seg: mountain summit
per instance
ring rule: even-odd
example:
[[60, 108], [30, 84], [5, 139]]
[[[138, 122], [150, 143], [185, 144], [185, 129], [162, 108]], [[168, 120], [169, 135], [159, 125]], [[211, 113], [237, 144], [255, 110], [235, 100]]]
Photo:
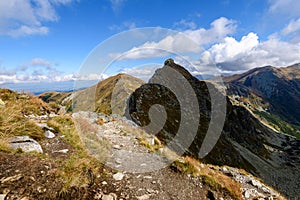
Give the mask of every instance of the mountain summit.
[[[226, 102], [227, 107], [225, 124], [220, 137], [216, 144], [206, 157], [200, 159], [206, 162], [221, 165], [228, 165], [244, 169], [254, 174], [283, 193], [290, 197], [296, 197], [300, 189], [296, 182], [300, 179], [300, 142], [292, 137], [278, 133], [267, 127], [256, 118], [244, 107], [232, 104], [228, 98], [224, 97]], [[212, 84], [208, 82], [200, 81], [191, 75], [186, 69], [169, 59], [165, 63], [164, 68], [158, 69], [148, 83], [143, 85], [132, 94], [129, 100], [129, 112], [132, 119], [139, 124], [146, 127], [150, 124], [156, 122], [158, 127], [161, 126], [160, 121], [152, 120], [149, 110], [153, 105], [158, 104], [162, 105], [164, 109], [157, 109], [158, 114], [155, 116], [166, 115], [165, 124], [160, 128], [156, 134], [159, 138], [167, 144], [175, 138], [181, 138], [177, 146], [182, 147], [185, 141], [190, 137], [189, 128], [185, 130], [186, 137], [178, 137], [176, 134], [180, 128], [183, 115], [181, 109], [188, 105], [181, 105], [182, 101], [176, 97], [179, 96], [173, 90], [166, 87], [162, 84], [154, 84], [151, 80], [155, 80], [161, 83], [167, 83], [170, 78], [165, 76], [170, 68], [181, 74], [181, 79], [185, 79], [192, 88], [196, 95], [197, 103], [200, 113], [200, 119], [195, 119], [189, 124], [197, 123], [197, 132], [191, 145], [186, 149], [189, 154], [199, 158], [199, 152], [212, 118], [212, 106], [211, 92], [220, 93]], [[284, 74], [279, 70], [274, 70], [273, 67], [266, 67], [259, 70], [255, 69], [245, 74], [228, 78], [231, 81], [244, 87], [252, 87], [263, 94], [268, 98], [285, 98], [279, 95], [289, 94], [292, 98], [292, 92], [297, 92], [294, 85], [293, 90], [286, 88], [283, 92], [275, 90], [275, 85], [288, 84], [279, 74]], [[264, 84], [259, 84], [257, 80], [266, 79]], [[223, 126], [217, 124], [213, 126]]]

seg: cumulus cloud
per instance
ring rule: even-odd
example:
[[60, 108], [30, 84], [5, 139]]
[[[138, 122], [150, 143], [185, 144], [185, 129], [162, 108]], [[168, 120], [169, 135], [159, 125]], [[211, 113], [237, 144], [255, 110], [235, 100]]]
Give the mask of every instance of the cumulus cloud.
[[[227, 37], [225, 38], [223, 43], [216, 44], [211, 47], [208, 51], [210, 55], [215, 62], [219, 63], [227, 61], [235, 60], [238, 58], [244, 57], [244, 56], [259, 44], [258, 37], [257, 35], [253, 33], [249, 33], [248, 35], [243, 37], [240, 41], [235, 41], [237, 40], [232, 37]], [[205, 53], [204, 56], [208, 56]], [[204, 59], [207, 60], [207, 58]]]
[[201, 28], [196, 30], [188, 30], [184, 32], [190, 38], [202, 46], [205, 45], [209, 45], [216, 42], [221, 42], [227, 36], [235, 33], [236, 29], [237, 26], [235, 21], [233, 20], [228, 19], [224, 17], [222, 17], [217, 19], [211, 23], [211, 27], [208, 29]]
[[10, 0], [8, 1], [0, 1], [0, 35], [7, 35], [15, 37], [28, 35], [41, 34], [46, 34], [49, 32], [49, 28], [43, 24], [46, 22], [56, 22], [59, 18], [55, 10], [55, 6], [61, 5], [65, 5], [70, 3], [75, 0], [37, 0], [33, 1], [29, 0], [21, 0], [23, 1], [15, 0]]
[[172, 54], [187, 53], [198, 53], [203, 50], [202, 46], [209, 45], [214, 43], [223, 41], [225, 37], [229, 35], [234, 33], [236, 29], [236, 21], [222, 17], [212, 22], [210, 28], [206, 29], [202, 28], [194, 30], [188, 30], [181, 32], [174, 32], [169, 35], [164, 37], [159, 41], [149, 41], [137, 47], [134, 47], [128, 51], [123, 53], [115, 53], [109, 54], [112, 58], [129, 59], [138, 59], [155, 58], [164, 56]]
[[253, 68], [262, 66], [271, 65], [279, 67], [284, 67], [299, 62], [300, 48], [300, 43], [291, 43], [284, 41], [282, 41], [278, 38], [274, 37], [270, 38], [266, 41], [260, 43], [258, 36], [254, 33], [250, 33], [245, 36], [239, 41], [231, 37], [226, 37], [224, 42], [214, 45], [210, 48], [203, 52], [199, 60], [194, 64], [197, 66], [205, 66], [208, 68], [213, 66], [217, 66], [222, 72], [229, 73], [234, 73]]

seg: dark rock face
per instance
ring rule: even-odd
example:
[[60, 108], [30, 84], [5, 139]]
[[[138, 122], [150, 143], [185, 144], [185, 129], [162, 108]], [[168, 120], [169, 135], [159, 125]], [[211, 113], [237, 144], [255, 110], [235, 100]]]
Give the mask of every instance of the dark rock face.
[[[220, 119], [220, 123], [213, 122], [214, 115], [220, 116], [224, 114], [221, 108], [218, 110], [218, 102], [213, 102], [216, 95], [223, 95], [211, 83], [200, 81], [194, 77], [186, 70], [182, 67], [176, 64], [171, 60], [166, 60], [164, 68], [158, 69], [147, 85], [143, 85], [134, 92], [129, 99], [128, 113], [135, 122], [144, 127], [148, 127], [151, 123], [151, 129], [146, 129], [150, 134], [155, 134], [162, 140], [172, 149], [180, 153], [184, 151], [189, 154], [206, 162], [219, 165], [228, 165], [244, 169], [263, 179], [267, 184], [271, 185], [282, 193], [290, 197], [297, 197], [300, 187], [299, 183], [300, 175], [300, 142], [291, 137], [274, 132], [263, 125], [244, 108], [237, 106], [233, 106], [228, 99], [224, 96], [226, 107], [226, 118], [224, 124]], [[216, 133], [210, 137], [215, 137], [216, 144], [212, 139], [207, 145], [214, 149], [207, 148], [205, 156], [201, 156], [202, 147], [211, 126]], [[175, 70], [181, 74], [179, 77], [165, 76], [165, 72], [171, 69]], [[187, 95], [181, 90], [172, 89], [173, 86], [179, 88], [184, 88], [191, 93], [196, 94]], [[213, 113], [212, 105], [216, 105], [219, 113]], [[176, 86], [175, 80], [183, 83]], [[152, 106], [158, 104], [161, 106], [156, 106], [153, 112]], [[196, 124], [196, 133], [194, 134], [194, 124]], [[182, 104], [188, 102], [191, 97], [191, 102], [187, 104]], [[221, 135], [216, 134], [221, 129]], [[175, 140], [176, 145], [172, 145]], [[170, 87], [166, 87], [169, 83]], [[192, 92], [189, 87], [192, 87]]]

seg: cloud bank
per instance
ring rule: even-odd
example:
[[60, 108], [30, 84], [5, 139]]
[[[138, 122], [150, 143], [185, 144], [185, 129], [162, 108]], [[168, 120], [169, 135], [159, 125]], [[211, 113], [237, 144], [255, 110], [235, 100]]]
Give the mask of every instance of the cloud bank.
[[38, 34], [43, 35], [47, 34], [49, 31], [49, 27], [44, 24], [47, 22], [54, 22], [58, 21], [59, 17], [55, 9], [57, 6], [66, 5], [71, 3], [76, 0], [23, 0], [2, 0], [0, 3], [0, 35], [6, 35], [14, 37], [24, 36], [29, 35], [34, 35]]
[[88, 74], [77, 74], [79, 73], [66, 74], [56, 68], [57, 66], [51, 62], [45, 59], [41, 58], [33, 58], [32, 60], [19, 66], [11, 70], [7, 70], [2, 68], [0, 71], [0, 84], [9, 83], [17, 83], [40, 82], [55, 82], [85, 80], [83, 81], [96, 80], [102, 80], [108, 77], [106, 74], [98, 74], [94, 73]]

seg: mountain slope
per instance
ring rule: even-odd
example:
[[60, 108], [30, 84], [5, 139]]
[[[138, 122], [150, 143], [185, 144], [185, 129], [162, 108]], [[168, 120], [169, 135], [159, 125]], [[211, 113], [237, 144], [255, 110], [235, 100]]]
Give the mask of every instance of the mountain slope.
[[94, 111], [106, 114], [117, 114], [124, 115], [126, 106], [127, 99], [133, 91], [144, 83], [142, 80], [136, 78], [126, 74], [117, 74], [119, 75], [112, 76], [102, 81], [97, 84], [85, 89], [74, 92], [62, 93], [64, 92], [47, 92], [40, 95], [39, 96], [42, 100], [48, 103], [50, 102], [54, 102], [63, 106], [67, 112], [74, 111]]
[[300, 125], [300, 63], [292, 66], [284, 68], [279, 68], [268, 66], [251, 70], [242, 74], [235, 75], [228, 77], [224, 77], [224, 82], [227, 84], [229, 95], [236, 95], [248, 98], [249, 96], [253, 95], [261, 98], [261, 101], [267, 103], [266, 107], [267, 111], [283, 120], [294, 125]]
[[[69, 114], [55, 114], [48, 104], [33, 96], [25, 94], [18, 94], [10, 90], [0, 89], [0, 98], [3, 102], [0, 108], [0, 199], [114, 199], [201, 199], [205, 200], [214, 199], [243, 199], [243, 191], [252, 200], [259, 194], [265, 198], [284, 199], [280, 194], [252, 176], [234, 168], [221, 168], [217, 166], [207, 165], [189, 157], [182, 157], [170, 166], [146, 173], [133, 173], [122, 171], [122, 166], [137, 164], [134, 162], [129, 162], [124, 155], [125, 150], [131, 156], [133, 151], [156, 155], [158, 151], [153, 151], [161, 146], [157, 139], [154, 145], [147, 134], [142, 129], [123, 117], [117, 116], [108, 116], [93, 112], [85, 112], [73, 113], [72, 118]], [[43, 152], [22, 153], [22, 148], [14, 150], [9, 146], [10, 137], [24, 135], [28, 137], [34, 137], [41, 146]], [[105, 164], [96, 159], [105, 153], [104, 149], [113, 147], [112, 151], [106, 152], [111, 159], [120, 157], [119, 161]], [[53, 137], [49, 138], [44, 134], [50, 130], [53, 131]], [[106, 141], [105, 145], [101, 145], [100, 139]], [[156, 165], [156, 161], [147, 165]], [[145, 167], [145, 164], [137, 167]], [[35, 129], [39, 131], [34, 133]]]
[[[242, 168], [254, 174], [283, 193], [290, 197], [298, 197], [298, 192], [300, 187], [297, 183], [300, 177], [300, 142], [292, 137], [275, 132], [264, 125], [245, 108], [237, 105], [233, 105], [228, 98], [226, 99], [227, 105], [226, 118], [223, 131], [217, 143], [211, 152], [202, 160], [211, 163], [221, 165], [228, 165]], [[170, 142], [175, 136], [180, 126], [181, 114], [181, 106], [174, 93], [166, 87], [158, 84], [148, 83], [137, 89], [130, 97], [128, 110], [132, 119], [139, 124], [146, 127], [150, 122], [149, 109], [152, 105], [157, 104], [163, 105], [167, 114], [166, 122], [161, 129], [156, 135], [166, 143]], [[211, 118], [211, 99], [208, 88], [214, 88], [209, 82], [200, 81], [194, 77], [186, 70], [182, 67], [169, 60], [163, 68], [157, 70], [151, 79], [161, 80], [166, 79], [164, 72], [170, 67], [180, 73], [189, 83], [193, 88], [196, 94], [199, 106], [200, 114], [200, 119], [197, 133], [191, 146], [187, 149], [189, 154], [198, 157], [200, 148], [208, 129]], [[179, 147], [184, 145], [184, 137], [181, 141], [177, 141]], [[189, 129], [187, 129], [185, 134], [189, 134]], [[158, 110], [162, 116], [163, 111]], [[215, 88], [214, 92], [219, 93]], [[217, 123], [213, 126], [220, 126]]]

